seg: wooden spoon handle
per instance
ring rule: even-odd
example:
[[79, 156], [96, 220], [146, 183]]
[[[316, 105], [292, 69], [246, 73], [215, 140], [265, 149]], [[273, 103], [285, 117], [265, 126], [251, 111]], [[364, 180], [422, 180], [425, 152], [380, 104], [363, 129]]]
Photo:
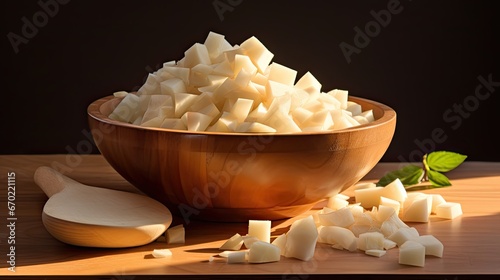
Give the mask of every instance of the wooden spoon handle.
[[70, 178], [65, 176], [57, 171], [49, 167], [45, 166], [41, 166], [35, 171], [34, 176], [34, 181], [44, 192], [49, 198], [55, 194], [61, 192], [63, 189], [79, 184], [79, 183]]

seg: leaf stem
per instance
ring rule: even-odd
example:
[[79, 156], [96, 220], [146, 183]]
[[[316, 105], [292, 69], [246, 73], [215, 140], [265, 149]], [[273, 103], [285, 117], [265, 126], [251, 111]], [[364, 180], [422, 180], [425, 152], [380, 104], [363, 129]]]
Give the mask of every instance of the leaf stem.
[[429, 181], [428, 174], [429, 167], [427, 163], [427, 154], [424, 154], [422, 160], [423, 167], [424, 173], [422, 181], [427, 182]]

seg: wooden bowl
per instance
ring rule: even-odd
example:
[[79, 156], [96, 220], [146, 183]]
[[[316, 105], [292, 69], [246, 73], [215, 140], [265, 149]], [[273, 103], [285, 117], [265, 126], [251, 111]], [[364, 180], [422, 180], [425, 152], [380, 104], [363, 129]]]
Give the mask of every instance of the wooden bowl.
[[361, 105], [364, 110], [373, 109], [375, 122], [339, 131], [296, 134], [266, 134], [193, 132], [155, 128], [146, 128], [109, 119], [108, 115], [121, 100], [112, 96], [107, 96], [90, 104], [88, 108], [88, 121], [97, 147], [113, 168], [127, 180], [141, 191], [165, 204], [175, 214], [184, 218], [186, 222], [193, 219], [232, 222], [246, 222], [250, 219], [261, 219], [274, 220], [292, 217], [311, 209], [315, 204], [346, 189], [356, 183], [378, 163], [388, 148], [395, 132], [396, 114], [390, 107], [367, 99], [352, 97], [348, 98]]

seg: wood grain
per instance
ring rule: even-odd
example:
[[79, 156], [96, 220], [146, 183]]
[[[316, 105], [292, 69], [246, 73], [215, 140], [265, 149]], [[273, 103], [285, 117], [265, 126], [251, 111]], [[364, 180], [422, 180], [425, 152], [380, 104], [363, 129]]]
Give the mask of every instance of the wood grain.
[[[42, 223], [41, 212], [47, 198], [33, 181], [33, 174], [37, 167], [54, 163], [67, 166], [64, 173], [82, 183], [114, 189], [139, 192], [112, 169], [100, 155], [80, 155], [79, 165], [69, 166], [67, 159], [68, 155], [1, 155], [0, 160], [0, 183], [6, 187], [7, 172], [16, 172], [16, 273], [8, 271], [6, 239], [8, 235], [4, 229], [1, 233], [0, 276], [40, 275], [52, 276], [63, 275], [106, 275], [112, 279], [140, 279], [141, 275], [151, 277], [166, 275], [191, 278], [217, 278], [239, 275], [264, 275], [269, 278], [286, 279], [297, 277], [301, 279], [312, 279], [326, 275], [338, 277], [367, 276], [381, 275], [389, 279], [414, 278], [410, 275], [418, 275], [422, 278], [437, 279], [470, 279], [471, 275], [486, 279], [500, 274], [500, 238], [500, 162], [467, 162], [449, 173], [453, 187], [423, 191], [427, 193], [439, 193], [448, 201], [461, 203], [464, 213], [461, 217], [451, 220], [432, 218], [430, 223], [410, 223], [422, 234], [432, 234], [442, 242], [445, 248], [443, 258], [428, 257], [424, 268], [399, 265], [397, 261], [398, 252], [395, 248], [380, 258], [369, 257], [360, 252], [339, 251], [318, 243], [313, 261], [307, 262], [284, 258], [280, 262], [260, 265], [239, 264], [229, 265], [219, 258], [212, 262], [208, 262], [209, 257], [219, 253], [218, 247], [235, 233], [247, 234], [248, 223], [223, 223], [202, 221], [193, 219], [186, 225], [186, 244], [169, 245], [164, 242], [154, 242], [140, 247], [117, 249], [89, 248], [67, 245], [56, 240], [46, 231]], [[286, 231], [294, 220], [310, 214], [323, 205], [319, 203], [313, 210], [298, 217], [272, 222], [272, 234], [273, 238]], [[400, 163], [379, 163], [362, 181], [375, 181], [386, 172], [398, 167]], [[169, 259], [154, 259], [151, 255], [152, 249], [167, 248], [173, 251], [173, 257]], [[6, 205], [6, 191], [0, 193], [0, 205]], [[180, 217], [174, 217], [173, 225], [185, 222]]]
[[373, 110], [375, 121], [352, 128], [328, 132], [283, 134], [194, 132], [157, 128], [148, 128], [109, 119], [109, 115], [120, 100], [111, 95], [97, 100], [88, 106], [89, 125], [101, 153], [120, 174], [143, 192], [170, 206], [173, 212], [182, 213], [177, 206], [182, 205], [184, 211], [197, 212], [198, 217], [208, 220], [240, 222], [250, 219], [280, 219], [293, 217], [308, 210], [321, 200], [334, 195], [357, 182], [380, 160], [391, 142], [396, 127], [396, 112], [382, 103], [350, 96], [350, 100], [362, 106], [364, 110]]
[[50, 197], [43, 207], [42, 220], [44, 225], [48, 232], [58, 240], [73, 245], [91, 247], [116, 248], [140, 246], [156, 240], [170, 225], [172, 221], [172, 216], [169, 210], [164, 205], [153, 199], [144, 195], [128, 192], [95, 187], [80, 183], [66, 176], [47, 166], [43, 166], [36, 169], [34, 176], [34, 182]]

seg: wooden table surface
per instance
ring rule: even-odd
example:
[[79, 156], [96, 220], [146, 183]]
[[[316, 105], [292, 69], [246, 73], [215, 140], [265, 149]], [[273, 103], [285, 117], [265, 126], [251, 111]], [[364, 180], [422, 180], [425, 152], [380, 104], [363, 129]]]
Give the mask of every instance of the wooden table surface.
[[[100, 155], [0, 155], [0, 181], [1, 187], [0, 199], [2, 223], [0, 234], [0, 276], [44, 276], [49, 277], [78, 275], [97, 276], [102, 279], [152, 279], [156, 277], [219, 278], [253, 278], [257, 275], [268, 278], [291, 279], [310, 279], [330, 275], [349, 278], [353, 276], [382, 276], [386, 279], [398, 279], [415, 275], [428, 277], [428, 279], [463, 279], [474, 275], [482, 278], [498, 276], [500, 272], [500, 162], [466, 162], [447, 174], [454, 186], [423, 191], [427, 193], [439, 193], [448, 201], [461, 203], [464, 215], [451, 221], [433, 217], [429, 223], [407, 223], [416, 228], [420, 234], [432, 234], [444, 244], [444, 258], [427, 257], [425, 267], [412, 267], [398, 264], [398, 249], [392, 249], [384, 256], [379, 258], [367, 256], [362, 251], [352, 252], [335, 250], [327, 245], [318, 244], [313, 260], [307, 262], [283, 257], [280, 262], [264, 264], [226, 264], [223, 259], [217, 258], [212, 262], [208, 261], [210, 257], [219, 253], [218, 247], [235, 233], [246, 234], [248, 223], [214, 223], [195, 220], [186, 225], [186, 244], [171, 245], [157, 241], [140, 247], [120, 249], [108, 249], [86, 248], [67, 245], [55, 240], [45, 229], [41, 220], [41, 212], [47, 198], [33, 181], [33, 175], [36, 168], [43, 165], [49, 166], [58, 165], [65, 168], [65, 175], [85, 184], [135, 192], [139, 192], [113, 170]], [[375, 181], [389, 171], [400, 167], [400, 163], [379, 163], [362, 181]], [[8, 216], [7, 176], [11, 172], [15, 172], [15, 216]], [[272, 222], [272, 238], [287, 231], [292, 221], [310, 214], [316, 209], [293, 219]], [[173, 258], [154, 259], [151, 254], [152, 249], [167, 248], [173, 252]], [[9, 240], [15, 240], [15, 272], [9, 270], [10, 250]], [[15, 231], [10, 231], [9, 224], [15, 221]], [[180, 218], [175, 218], [173, 225], [181, 223]], [[347, 189], [346, 194], [352, 195], [352, 191]], [[17, 220], [8, 220], [13, 217]]]

